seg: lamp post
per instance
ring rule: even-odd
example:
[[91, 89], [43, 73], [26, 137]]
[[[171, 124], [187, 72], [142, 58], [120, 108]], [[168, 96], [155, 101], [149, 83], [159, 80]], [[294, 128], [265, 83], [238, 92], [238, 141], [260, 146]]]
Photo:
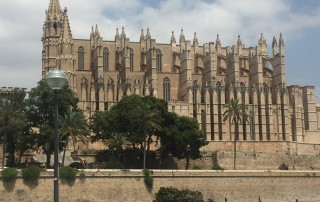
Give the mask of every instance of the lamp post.
[[46, 82], [50, 87], [50, 88], [54, 90], [55, 115], [54, 118], [55, 118], [54, 125], [54, 202], [59, 202], [59, 150], [59, 145], [58, 124], [58, 107], [57, 90], [61, 89], [67, 82], [67, 78], [64, 72], [61, 70], [54, 68], [53, 67], [46, 75], [46, 79], [45, 77]]

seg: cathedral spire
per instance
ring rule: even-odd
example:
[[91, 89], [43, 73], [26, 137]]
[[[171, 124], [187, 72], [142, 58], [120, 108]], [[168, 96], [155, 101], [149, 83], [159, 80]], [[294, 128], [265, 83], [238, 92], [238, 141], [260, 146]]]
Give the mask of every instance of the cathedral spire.
[[98, 27], [97, 23], [95, 29], [95, 33], [98, 37], [100, 34], [98, 28]]
[[62, 31], [60, 37], [60, 42], [68, 43], [72, 43], [73, 39], [72, 38], [71, 28], [70, 28], [68, 16], [67, 12], [67, 8], [64, 9], [63, 18], [63, 26]]
[[221, 47], [221, 44], [219, 34], [217, 34], [216, 43], [216, 47]]
[[176, 37], [175, 39], [174, 31], [172, 31], [171, 39], [170, 40], [170, 44], [175, 44], [176, 42]]
[[183, 27], [181, 30], [180, 38], [179, 42], [180, 44], [185, 42], [185, 38], [183, 30]]
[[282, 35], [282, 33], [280, 33], [279, 44], [279, 52], [281, 56], [284, 56], [285, 52], [284, 51], [284, 41]]
[[277, 46], [277, 41], [275, 36], [273, 37], [272, 48], [278, 47]]
[[140, 42], [145, 40], [144, 32], [143, 29], [141, 29]]
[[280, 33], [279, 44], [280, 49], [281, 48], [284, 47], [284, 41], [282, 35], [282, 33]]
[[48, 17], [47, 15], [48, 20], [52, 21], [56, 21], [59, 20], [60, 16], [62, 12], [60, 5], [59, 0], [50, 0], [49, 7], [47, 13]]
[[124, 26], [122, 26], [121, 38], [126, 38], [126, 36]]
[[194, 32], [193, 46], [195, 47], [198, 46], [198, 40], [196, 32]]
[[146, 39], [151, 39], [151, 35], [149, 30], [149, 26], [147, 29]]
[[92, 25], [91, 29], [91, 33], [90, 36], [93, 37], [94, 35], [94, 27]]
[[273, 56], [277, 54], [278, 52], [278, 47], [276, 37], [275, 36], [273, 37], [272, 46]]
[[267, 48], [266, 39], [265, 41], [264, 37], [262, 32], [259, 40], [258, 43], [261, 47], [266, 48]]
[[242, 46], [242, 42], [239, 34], [238, 36], [237, 45], [238, 47]]
[[116, 32], [115, 39], [119, 39], [120, 37], [118, 28], [117, 27]]

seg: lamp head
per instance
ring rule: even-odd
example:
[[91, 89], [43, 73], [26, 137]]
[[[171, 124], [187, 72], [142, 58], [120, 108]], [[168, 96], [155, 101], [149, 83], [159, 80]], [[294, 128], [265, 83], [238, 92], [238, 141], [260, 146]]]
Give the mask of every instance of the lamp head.
[[57, 89], [61, 89], [65, 84], [66, 86], [67, 81], [67, 77], [63, 71], [59, 69], [55, 68], [54, 68], [47, 72], [45, 80], [46, 80], [46, 82], [50, 87], [50, 88], [55, 90]]

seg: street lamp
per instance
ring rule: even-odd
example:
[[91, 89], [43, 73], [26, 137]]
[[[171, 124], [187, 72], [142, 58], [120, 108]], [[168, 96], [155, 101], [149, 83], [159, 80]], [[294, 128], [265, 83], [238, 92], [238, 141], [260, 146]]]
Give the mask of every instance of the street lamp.
[[54, 90], [55, 113], [54, 130], [54, 202], [59, 202], [59, 155], [58, 157], [59, 151], [59, 145], [58, 124], [58, 107], [57, 90], [61, 89], [67, 82], [67, 77], [63, 71], [59, 69], [53, 68], [46, 75], [46, 79], [45, 77], [46, 82], [50, 87], [50, 88]]

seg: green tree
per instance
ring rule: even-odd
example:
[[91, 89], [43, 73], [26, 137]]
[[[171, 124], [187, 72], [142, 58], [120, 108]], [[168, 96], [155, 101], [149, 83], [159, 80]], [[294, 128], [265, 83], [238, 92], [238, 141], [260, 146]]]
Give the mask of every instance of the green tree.
[[165, 133], [161, 136], [161, 140], [162, 150], [163, 155], [170, 153], [180, 158], [186, 158], [186, 169], [189, 169], [189, 164], [190, 158], [195, 159], [200, 157], [200, 148], [208, 143], [203, 137], [203, 132], [199, 129], [199, 124], [196, 119], [190, 117], [182, 116], [180, 117], [173, 113], [167, 117], [165, 122], [167, 127]]
[[0, 122], [3, 140], [3, 156], [2, 167], [4, 167], [5, 161], [5, 155], [7, 151], [9, 154], [7, 164], [10, 167], [15, 166], [15, 161], [16, 141], [19, 135], [22, 134], [22, 131], [25, 126], [24, 102], [25, 92], [21, 91], [15, 90], [12, 95], [7, 98], [9, 99], [4, 100], [0, 100]]
[[111, 150], [113, 152], [115, 149], [116, 153], [116, 158], [119, 162], [120, 154], [123, 150], [123, 146], [127, 143], [126, 137], [121, 133], [115, 133], [113, 134], [112, 134], [110, 139], [106, 140], [105, 144], [108, 146], [109, 150]]
[[60, 139], [64, 140], [65, 142], [62, 161], [62, 168], [64, 165], [65, 155], [66, 149], [68, 145], [70, 139], [72, 140], [74, 148], [74, 150], [76, 150], [75, 145], [77, 144], [78, 140], [81, 140], [85, 145], [87, 138], [89, 134], [88, 125], [86, 120], [82, 112], [80, 111], [73, 111], [69, 108], [66, 113], [63, 116], [59, 115], [59, 129]]
[[[164, 118], [168, 112], [166, 103], [162, 100], [149, 96], [143, 97], [136, 95], [124, 96], [115, 106], [114, 106], [108, 111], [100, 112], [96, 112], [91, 118], [90, 124], [90, 128], [94, 134], [92, 137], [92, 141], [104, 140], [108, 140], [112, 134], [116, 133], [120, 133], [124, 135], [133, 148], [141, 148], [144, 140], [139, 127], [137, 127], [137, 118], [136, 109], [144, 103], [149, 104], [151, 110], [159, 110], [158, 120], [159, 125], [162, 125]], [[159, 135], [160, 131], [154, 131], [154, 135]]]
[[157, 131], [161, 130], [161, 126], [159, 124], [159, 111], [155, 109], [151, 109], [150, 105], [146, 103], [142, 103], [140, 106], [139, 105], [135, 111], [134, 109], [135, 118], [135, 122], [136, 126], [140, 132], [140, 134], [143, 134], [142, 139], [143, 137], [143, 169], [145, 169], [146, 159], [146, 153], [147, 149], [146, 146], [147, 138], [147, 134], [152, 135], [154, 131], [159, 130]]
[[90, 117], [90, 123], [89, 127], [93, 134], [91, 137], [91, 141], [93, 142], [101, 140], [105, 141], [111, 137], [111, 134], [114, 130], [114, 125], [111, 124], [112, 120], [112, 113], [109, 111], [98, 111], [94, 113], [92, 117]]
[[[51, 155], [53, 151], [53, 139], [54, 117], [54, 93], [52, 89], [48, 86], [44, 80], [40, 80], [36, 88], [32, 88], [29, 93], [29, 97], [27, 100], [27, 116], [28, 122], [30, 126], [38, 129], [37, 140], [37, 145], [42, 146], [46, 154], [46, 168], [50, 168], [50, 163]], [[58, 110], [59, 114], [64, 114], [69, 108], [76, 109], [77, 107], [78, 99], [73, 91], [67, 85], [60, 90], [58, 90]]]
[[229, 126], [230, 140], [231, 138], [231, 124], [234, 123], [235, 130], [234, 135], [234, 171], [236, 168], [236, 141], [239, 137], [238, 130], [238, 124], [244, 122], [248, 120], [248, 116], [249, 116], [247, 112], [248, 106], [244, 104], [240, 104], [238, 99], [233, 99], [233, 98], [224, 106], [226, 110], [225, 111], [223, 115], [223, 120], [224, 122], [227, 121], [229, 122]]
[[31, 127], [27, 124], [24, 128], [23, 130], [15, 140], [16, 144], [16, 151], [18, 154], [18, 163], [21, 164], [21, 159], [24, 153], [29, 149], [36, 149], [37, 133], [35, 129]]

